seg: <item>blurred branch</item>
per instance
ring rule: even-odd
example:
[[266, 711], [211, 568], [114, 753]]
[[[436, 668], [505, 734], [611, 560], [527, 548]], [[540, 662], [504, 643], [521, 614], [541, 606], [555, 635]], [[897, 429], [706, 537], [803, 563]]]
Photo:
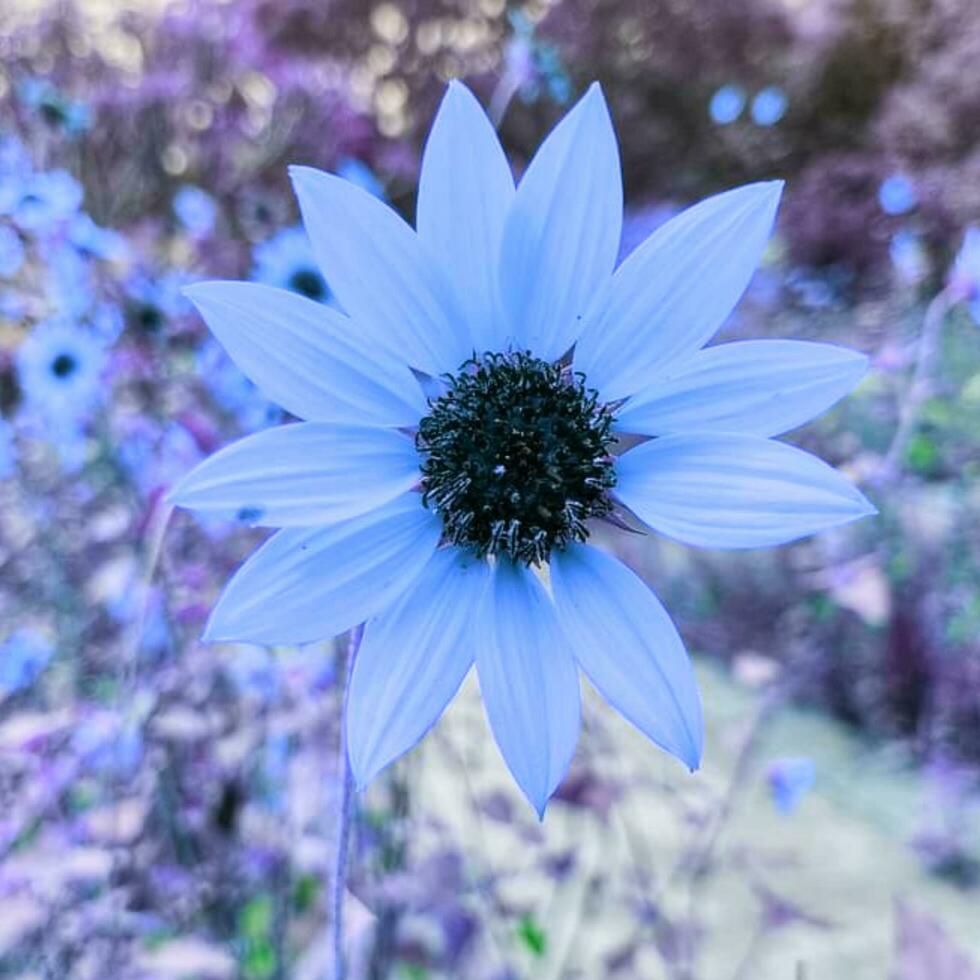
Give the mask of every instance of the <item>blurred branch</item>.
[[886, 484], [898, 476], [908, 444], [917, 424], [922, 406], [930, 393], [932, 375], [944, 323], [947, 315], [957, 299], [952, 289], [948, 287], [937, 294], [929, 304], [924, 315], [922, 331], [917, 346], [915, 364], [908, 396], [900, 402], [898, 426], [883, 460], [877, 479], [879, 484]]

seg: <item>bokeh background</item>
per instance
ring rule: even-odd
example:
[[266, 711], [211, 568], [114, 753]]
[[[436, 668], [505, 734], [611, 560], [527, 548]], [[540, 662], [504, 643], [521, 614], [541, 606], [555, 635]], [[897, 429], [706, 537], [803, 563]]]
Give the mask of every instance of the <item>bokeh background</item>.
[[200, 277], [254, 278], [330, 302], [330, 287], [313, 264], [286, 177], [287, 163], [311, 163], [356, 180], [411, 218], [421, 145], [448, 78], [464, 77], [494, 114], [517, 173], [548, 129], [593, 78], [602, 81], [620, 137], [628, 207], [624, 254], [681, 205], [739, 182], [781, 176], [788, 184], [772, 248], [723, 338], [776, 336], [846, 343], [871, 355], [872, 371], [853, 397], [791, 438], [849, 472], [880, 507], [879, 518], [771, 552], [698, 552], [646, 537], [614, 543], [674, 612], [702, 677], [708, 732], [705, 768], [691, 777], [592, 699], [574, 768], [541, 825], [512, 788], [470, 687], [419, 749], [387, 772], [357, 804], [347, 917], [352, 977], [376, 979], [979, 980], [980, 946], [980, 240], [967, 230], [980, 219], [980, 9], [974, 0], [232, 0], [41, 3], [5, 0], [0, 5], [0, 976], [30, 979], [321, 980], [331, 975], [326, 898], [335, 827], [343, 642], [286, 650], [199, 643], [203, 622], [222, 583], [257, 541], [256, 531], [168, 514], [162, 495], [189, 466], [233, 437], [281, 419], [225, 358], [179, 292]]

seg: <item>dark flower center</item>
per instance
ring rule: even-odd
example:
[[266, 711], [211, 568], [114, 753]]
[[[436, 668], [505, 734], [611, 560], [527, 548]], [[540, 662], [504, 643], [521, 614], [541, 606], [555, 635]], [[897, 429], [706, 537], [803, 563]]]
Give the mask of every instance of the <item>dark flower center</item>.
[[327, 290], [325, 281], [317, 271], [310, 269], [299, 269], [289, 278], [289, 287], [294, 291], [308, 298], [318, 301], [325, 299]]
[[74, 356], [68, 353], [60, 353], [51, 361], [51, 371], [57, 377], [63, 379], [71, 375], [77, 369], [77, 362]]
[[523, 352], [488, 354], [468, 360], [455, 375], [447, 376], [447, 392], [430, 403], [430, 412], [420, 423], [416, 441], [422, 457], [423, 504], [441, 515], [445, 537], [455, 544], [473, 549], [479, 555], [502, 555], [529, 565], [546, 561], [552, 550], [588, 538], [587, 519], [608, 513], [612, 507], [607, 493], [616, 482], [610, 454], [612, 412], [598, 401], [596, 392], [585, 387], [583, 376]]

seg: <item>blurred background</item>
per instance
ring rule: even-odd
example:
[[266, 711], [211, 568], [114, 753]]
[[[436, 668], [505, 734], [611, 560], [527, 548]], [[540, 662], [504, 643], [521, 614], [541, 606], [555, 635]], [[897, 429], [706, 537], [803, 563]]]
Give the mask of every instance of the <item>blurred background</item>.
[[26, 979], [322, 980], [331, 975], [326, 898], [335, 824], [342, 643], [273, 650], [198, 642], [219, 587], [259, 539], [255, 531], [168, 514], [161, 497], [178, 476], [225, 441], [281, 419], [222, 354], [179, 292], [200, 277], [250, 278], [332, 301], [299, 224], [285, 165], [304, 162], [343, 173], [411, 217], [421, 146], [447, 79], [463, 77], [491, 109], [517, 173], [560, 115], [593, 78], [602, 82], [620, 138], [628, 209], [623, 254], [686, 202], [747, 180], [784, 176], [788, 185], [771, 251], [723, 336], [822, 339], [867, 351], [873, 370], [852, 398], [792, 438], [850, 473], [881, 509], [879, 518], [774, 551], [699, 552], [647, 537], [614, 543], [670, 607], [698, 664], [708, 726], [705, 768], [691, 777], [592, 699], [576, 763], [541, 825], [516, 793], [496, 753], [470, 686], [419, 749], [387, 772], [357, 804], [346, 926], [352, 977], [374, 980], [595, 980], [979, 980], [980, 968], [980, 344], [980, 214], [980, 11], [975, 0], [234, 0], [48, 3], [0, 2], [0, 976]]

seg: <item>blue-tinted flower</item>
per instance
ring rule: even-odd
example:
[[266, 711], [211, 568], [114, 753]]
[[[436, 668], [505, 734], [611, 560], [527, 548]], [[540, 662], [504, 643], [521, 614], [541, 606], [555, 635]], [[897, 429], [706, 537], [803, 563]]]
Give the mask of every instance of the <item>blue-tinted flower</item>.
[[753, 99], [750, 110], [751, 116], [756, 125], [763, 127], [769, 127], [774, 125], [782, 119], [788, 109], [788, 99], [784, 91], [777, 86], [767, 86], [759, 91]]
[[88, 214], [80, 212], [71, 219], [68, 230], [68, 241], [82, 256], [110, 261], [119, 261], [126, 258], [128, 250], [125, 240], [118, 232], [97, 225]]
[[908, 283], [915, 283], [921, 281], [928, 272], [928, 257], [920, 236], [913, 231], [903, 228], [894, 234], [889, 245], [889, 252], [891, 260], [900, 279]]
[[14, 229], [7, 225], [0, 225], [0, 277], [10, 278], [14, 276], [22, 266], [25, 255], [24, 247], [20, 237]]
[[17, 352], [18, 377], [27, 405], [42, 418], [52, 424], [73, 422], [84, 416], [100, 398], [102, 391], [102, 374], [105, 364], [105, 351], [102, 345], [86, 331], [67, 321], [51, 320], [34, 327]]
[[175, 194], [173, 202], [174, 213], [187, 231], [195, 237], [204, 237], [211, 233], [216, 222], [218, 210], [216, 202], [212, 196], [200, 188], [190, 185], [184, 185]]
[[84, 189], [67, 171], [55, 170], [48, 172], [41, 172], [30, 175], [18, 189], [16, 196], [6, 203], [13, 221], [22, 229], [37, 233], [47, 231], [75, 215], [82, 203]]
[[31, 686], [48, 664], [54, 651], [50, 641], [35, 630], [28, 628], [22, 628], [9, 635], [0, 646], [0, 698]]
[[741, 114], [745, 106], [745, 93], [739, 86], [732, 84], [726, 84], [718, 89], [713, 95], [709, 102], [709, 115], [714, 122], [719, 125], [727, 125], [736, 121]]
[[795, 812], [805, 796], [813, 787], [816, 775], [814, 763], [811, 759], [803, 757], [776, 759], [768, 769], [767, 780], [774, 805], [783, 815], [790, 815]]
[[[469, 90], [454, 82], [445, 97], [426, 147], [419, 180], [417, 232], [381, 201], [336, 177], [301, 166], [291, 173], [314, 250], [348, 316], [291, 293], [252, 283], [205, 283], [187, 291], [228, 353], [268, 396], [303, 421], [250, 435], [201, 463], [173, 492], [175, 503], [212, 515], [280, 529], [235, 575], [212, 614], [205, 637], [263, 644], [312, 642], [367, 622], [349, 693], [347, 725], [351, 765], [359, 786], [415, 744], [437, 719], [475, 662], [490, 725], [512, 774], [539, 813], [567, 771], [579, 733], [579, 669], [640, 730], [693, 769], [699, 764], [704, 730], [697, 685], [681, 639], [659, 600], [630, 568], [587, 542], [594, 524], [628, 510], [646, 526], [688, 544], [716, 548], [762, 547], [793, 540], [873, 513], [863, 495], [823, 461], [774, 438], [819, 414], [854, 386], [866, 370], [866, 358], [843, 348], [809, 342], [744, 341], [703, 349], [739, 300], [766, 247], [782, 185], [751, 184], [706, 200], [660, 227], [616, 269], [622, 222], [622, 189], [617, 145], [604, 99], [595, 85], [546, 139], [516, 187], [495, 131]], [[650, 437], [617, 455], [616, 433]], [[428, 401], [423, 393], [424, 375], [445, 379]], [[534, 569], [549, 569], [547, 587]]]
[[87, 105], [71, 98], [56, 88], [49, 80], [41, 78], [31, 78], [22, 82], [19, 88], [19, 93], [25, 104], [37, 110], [49, 124], [63, 128], [69, 135], [78, 135], [91, 127], [92, 113]]
[[318, 265], [305, 230], [300, 224], [283, 230], [255, 247], [252, 278], [259, 283], [286, 289], [318, 302], [326, 302], [331, 296], [330, 290]]
[[281, 420], [282, 414], [278, 407], [269, 401], [254, 384], [245, 377], [217, 344], [209, 343], [201, 347], [196, 359], [198, 372], [221, 407], [236, 417], [243, 428], [251, 429], [271, 424]]
[[155, 335], [163, 331], [171, 319], [183, 312], [186, 302], [181, 295], [182, 279], [176, 274], [153, 276], [139, 270], [129, 278], [125, 285], [125, 295], [124, 314], [127, 325], [139, 334]]
[[372, 169], [361, 160], [350, 157], [345, 157], [338, 162], [337, 174], [349, 182], [358, 186], [374, 196], [382, 200], [386, 199], [385, 188]]
[[905, 214], [915, 208], [918, 202], [918, 196], [914, 184], [908, 176], [902, 173], [893, 173], [883, 180], [879, 187], [878, 196], [879, 204], [885, 213], [894, 216]]
[[950, 274], [949, 286], [961, 301], [966, 303], [975, 322], [980, 325], [980, 228], [971, 225], [965, 232], [962, 244]]
[[64, 317], [72, 319], [81, 318], [89, 309], [94, 299], [95, 287], [92, 268], [86, 258], [68, 243], [62, 242], [47, 249], [47, 264], [46, 273], [49, 299], [54, 310]]
[[15, 473], [17, 465], [17, 453], [13, 426], [4, 419], [0, 419], [0, 480], [7, 479]]

